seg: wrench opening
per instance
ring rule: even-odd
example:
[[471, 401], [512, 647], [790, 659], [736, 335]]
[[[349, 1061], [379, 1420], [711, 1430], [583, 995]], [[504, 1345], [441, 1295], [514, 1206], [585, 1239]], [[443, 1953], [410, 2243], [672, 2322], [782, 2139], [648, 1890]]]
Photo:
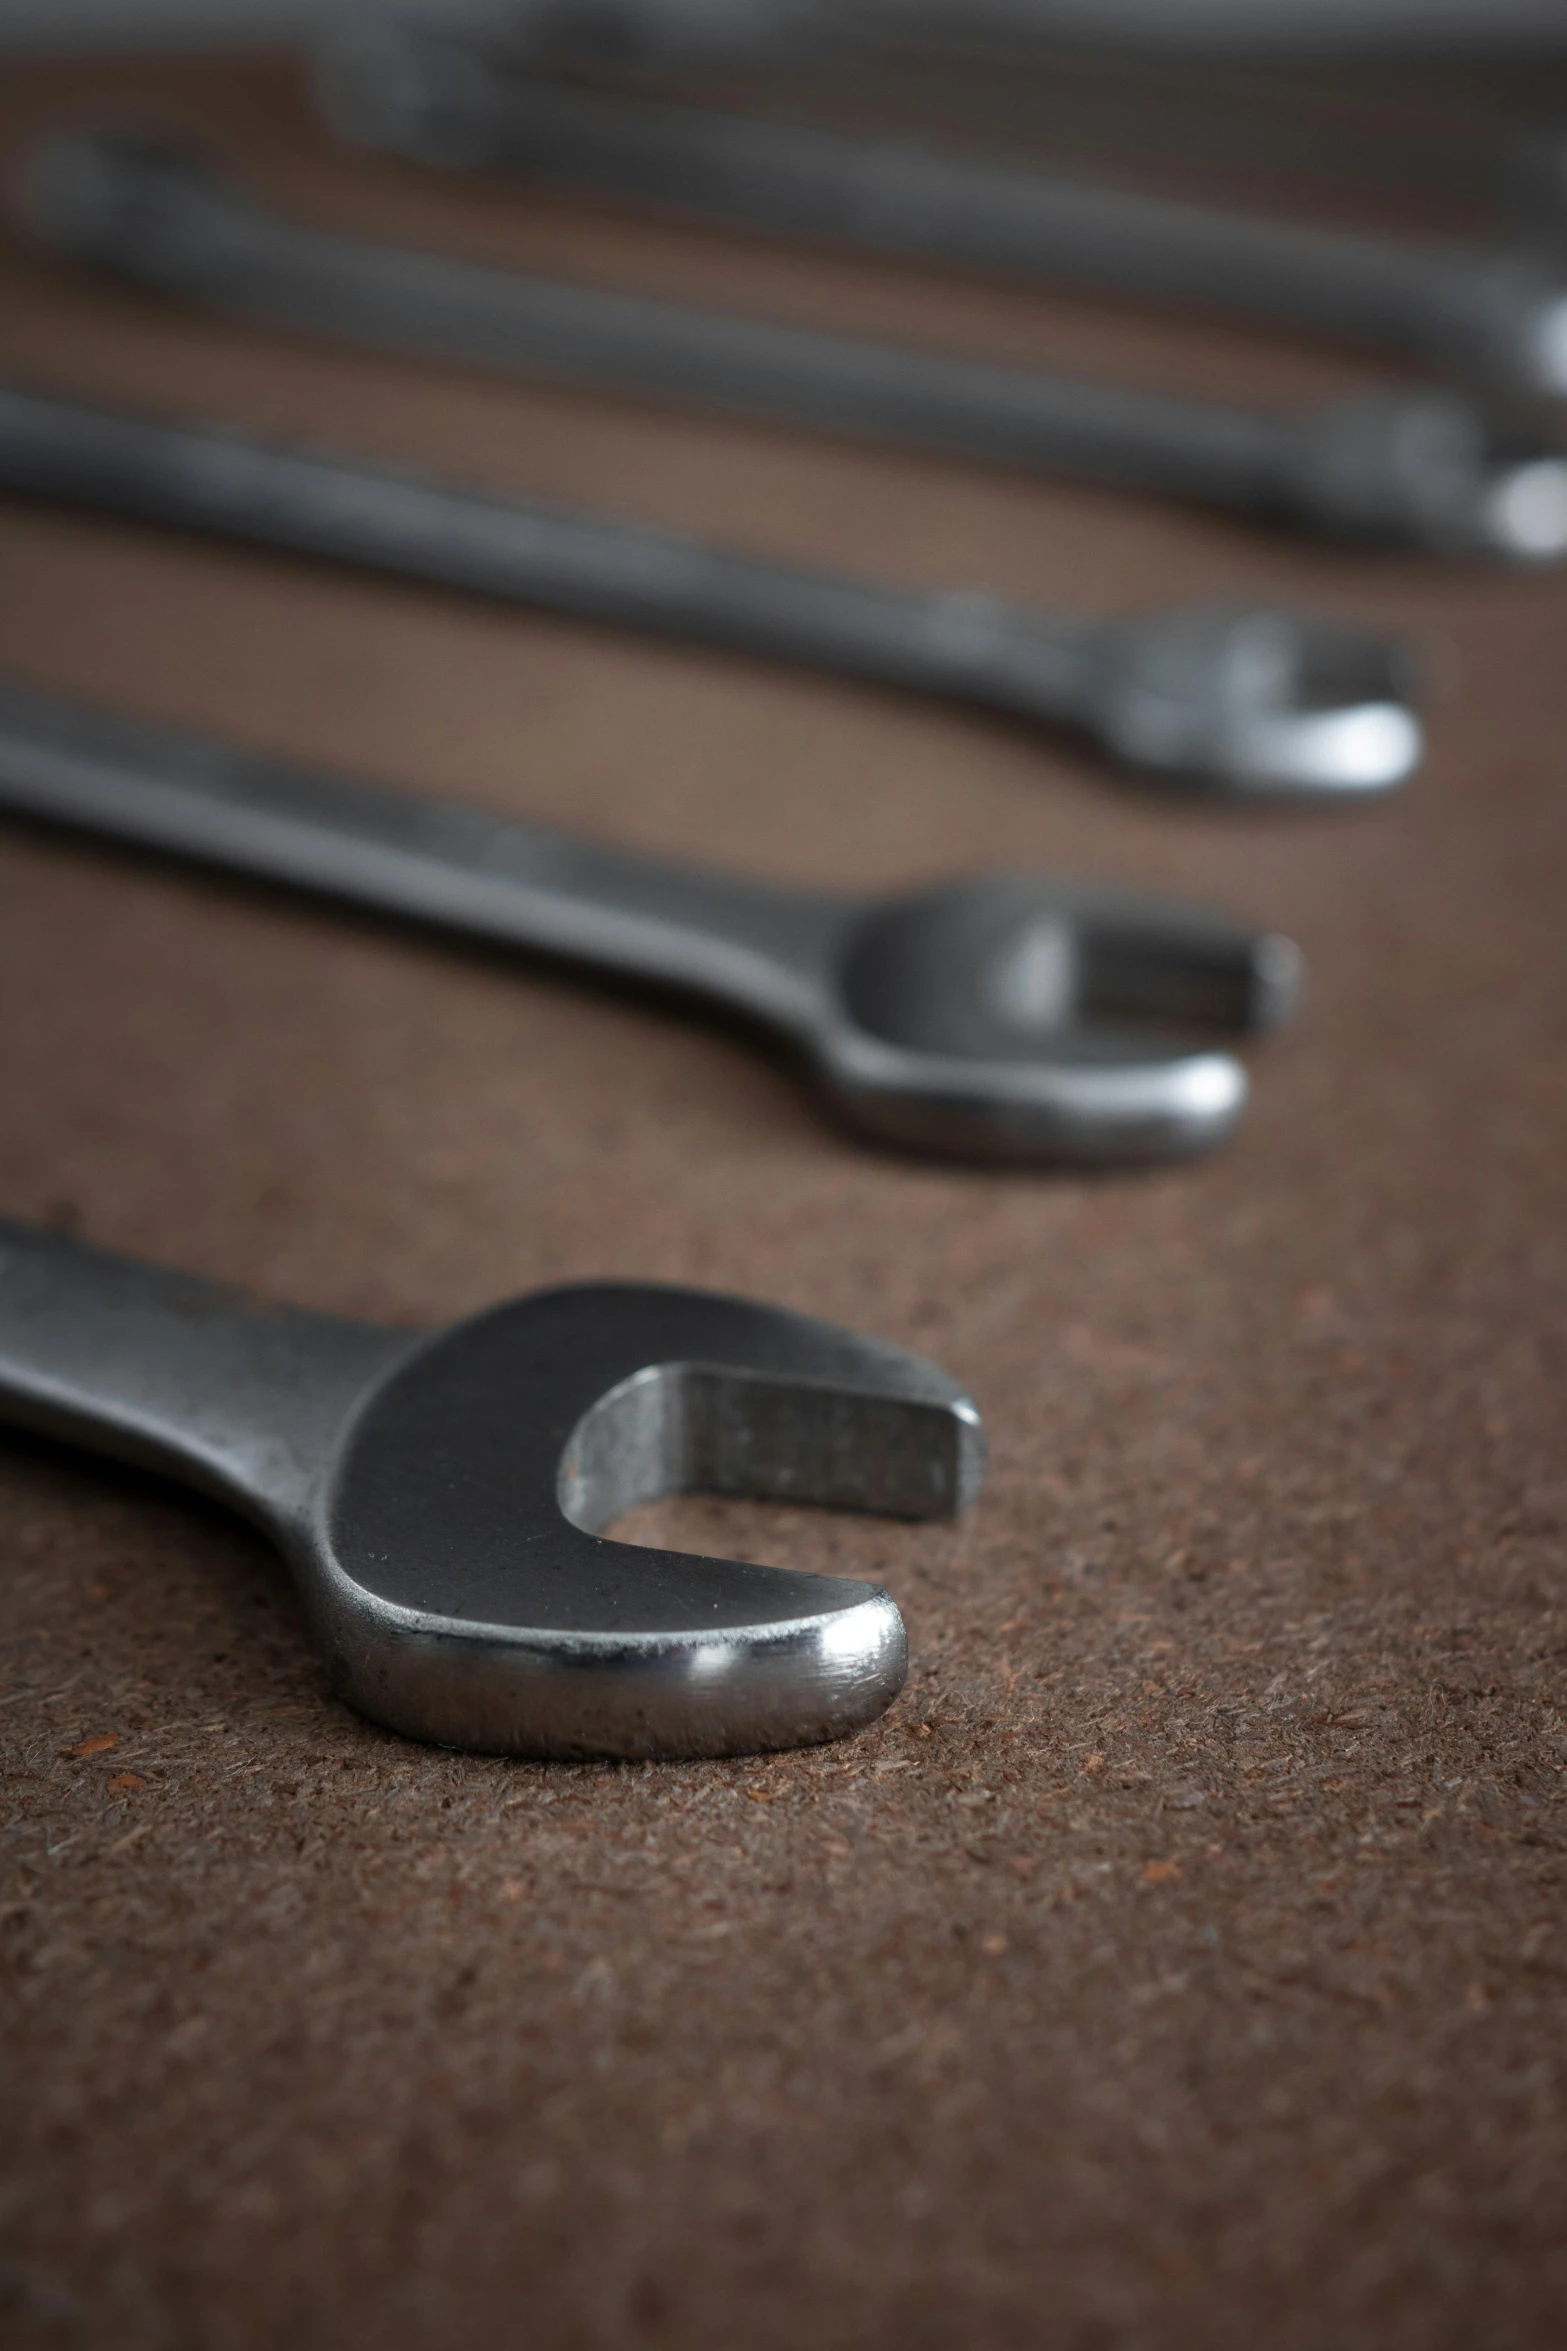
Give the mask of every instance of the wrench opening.
[[[761, 1502], [784, 1502], [912, 1519], [953, 1517], [965, 1507], [977, 1478], [975, 1458], [954, 1421], [954, 1406], [847, 1392], [837, 1387], [717, 1364], [672, 1363], [644, 1367], [604, 1396], [578, 1421], [562, 1457], [557, 1494], [564, 1517], [586, 1533], [600, 1535], [628, 1510], [678, 1494], [696, 1493]], [[963, 1409], [964, 1428], [978, 1425], [971, 1408]]]

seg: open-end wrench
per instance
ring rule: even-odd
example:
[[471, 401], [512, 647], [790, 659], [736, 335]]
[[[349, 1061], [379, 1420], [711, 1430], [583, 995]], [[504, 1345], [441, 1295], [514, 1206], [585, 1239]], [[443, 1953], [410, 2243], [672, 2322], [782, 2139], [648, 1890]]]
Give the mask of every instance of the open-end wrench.
[[1523, 394], [1567, 397], [1567, 281], [1558, 265], [1505, 249], [1392, 242], [1238, 215], [759, 120], [580, 93], [503, 71], [476, 47], [391, 23], [326, 54], [319, 81], [330, 120], [361, 142], [446, 167], [498, 166], [716, 218], [733, 226], [1234, 315], [1392, 350], [1445, 372]]
[[378, 1724], [444, 1746], [545, 1757], [722, 1755], [820, 1742], [860, 1728], [887, 1707], [905, 1679], [905, 1628], [888, 1594], [867, 1583], [622, 1544], [603, 1531], [634, 1505], [684, 1490], [935, 1520], [958, 1514], [984, 1476], [984, 1437], [974, 1404], [942, 1371], [905, 1351], [776, 1307], [677, 1287], [611, 1283], [546, 1290], [436, 1332], [396, 1329], [281, 1308], [13, 1223], [0, 1223], [0, 1418], [171, 1475], [239, 1509], [278, 1543], [296, 1580], [338, 1696]]
[[1567, 555], [1567, 453], [1449, 392], [1417, 391], [1364, 396], [1301, 412], [1263, 412], [1161, 396], [679, 306], [326, 233], [261, 206], [197, 147], [124, 128], [59, 132], [33, 149], [17, 179], [13, 213], [35, 244], [223, 315], [371, 347], [955, 455], [966, 459], [1209, 503], [1358, 540], [1543, 563]]
[[1163, 901], [1025, 874], [984, 875], [879, 901], [789, 890], [679, 868], [459, 806], [285, 768], [0, 679], [0, 810], [277, 881], [511, 947], [555, 955], [725, 1006], [780, 1037], [845, 1119], [878, 1140], [955, 1157], [1096, 1164], [1174, 1158], [1207, 1149], [1230, 1132], [1245, 1098], [1245, 1073], [1231, 1054], [1195, 1040], [1267, 1029], [1291, 1013], [1301, 961], [1291, 942]]
[[919, 594], [762, 563], [688, 539], [458, 487], [409, 470], [378, 468], [306, 448], [79, 403], [0, 382], [0, 487], [349, 563], [537, 607], [822, 667], [1086, 730], [1119, 760], [1167, 783], [1201, 787], [1239, 800], [1359, 802], [1401, 783], [1419, 759], [1423, 737], [1401, 652], [1387, 640], [1337, 622], [1260, 608], [1194, 607], [1127, 621], [1090, 622], [1013, 606], [979, 593]]

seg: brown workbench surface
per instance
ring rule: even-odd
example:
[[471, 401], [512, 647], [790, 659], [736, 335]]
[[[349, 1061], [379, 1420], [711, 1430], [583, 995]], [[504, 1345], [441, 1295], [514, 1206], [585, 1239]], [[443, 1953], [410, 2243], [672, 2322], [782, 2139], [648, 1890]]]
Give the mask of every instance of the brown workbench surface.
[[[911, 1681], [883, 1724], [837, 1748], [717, 1766], [548, 1768], [420, 1750], [333, 1705], [273, 1558], [237, 1524], [168, 1488], [18, 1439], [0, 1448], [2, 2337], [128, 2351], [433, 2351], [486, 2342], [544, 2351], [988, 2351], [994, 2346], [1400, 2351], [1558, 2343], [1567, 2266], [1564, 2202], [1564, 1370], [1567, 1366], [1567, 584], [1315, 550], [1175, 509], [304, 347], [181, 316], [4, 252], [0, 358], [60, 387], [225, 415], [829, 563], [1117, 610], [1202, 594], [1308, 599], [1418, 632], [1434, 665], [1433, 756], [1408, 799], [1374, 814], [1243, 820], [1117, 789], [1063, 741], [874, 692], [8, 502], [0, 510], [0, 665], [242, 742], [784, 880], [871, 887], [992, 863], [1039, 862], [1203, 897], [1298, 936], [1312, 976], [1298, 1031], [1259, 1049], [1244, 1131], [1212, 1164], [1118, 1181], [956, 1171], [870, 1154], [828, 1128], [785, 1068], [666, 1011], [277, 899], [10, 830], [0, 840], [0, 1209], [319, 1307], [417, 1322], [563, 1277], [634, 1274], [756, 1292], [922, 1349], [973, 1388], [993, 1433], [992, 1482], [969, 1523], [931, 1530], [686, 1502], [641, 1514], [642, 1534], [884, 1579], [909, 1619]], [[0, 93], [8, 142], [88, 88], [146, 93], [222, 132], [277, 192], [319, 217], [623, 283], [1235, 397], [1299, 399], [1359, 380], [1354, 362], [1235, 332], [779, 250], [350, 159], [325, 146], [281, 70], [14, 71]]]

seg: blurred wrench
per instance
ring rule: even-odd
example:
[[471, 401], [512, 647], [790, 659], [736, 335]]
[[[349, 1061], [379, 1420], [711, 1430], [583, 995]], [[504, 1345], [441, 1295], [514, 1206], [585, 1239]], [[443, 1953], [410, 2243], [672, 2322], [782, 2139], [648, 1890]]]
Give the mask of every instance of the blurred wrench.
[[[1567, 555], [1567, 452], [1495, 420], [1462, 396], [1434, 391], [1365, 396], [1302, 412], [1259, 413], [792, 328], [488, 267], [315, 230], [260, 205], [197, 147], [143, 132], [97, 129], [54, 134], [27, 156], [12, 208], [21, 229], [38, 245], [228, 317], [544, 381], [574, 384], [1211, 504], [1358, 540], [1407, 544], [1443, 553], [1543, 562]], [[589, 104], [547, 93], [538, 104]]]
[[771, 1032], [804, 1063], [829, 1103], [864, 1134], [911, 1149], [985, 1160], [1099, 1164], [1180, 1158], [1212, 1147], [1231, 1131], [1246, 1096], [1245, 1072], [1231, 1055], [1193, 1039], [1265, 1030], [1290, 1016], [1299, 987], [1300, 955], [1291, 942], [1160, 900], [1024, 874], [981, 876], [881, 900], [790, 890], [683, 869], [455, 805], [283, 767], [0, 679], [0, 810], [276, 881], [495, 943], [557, 956], [722, 1005]]
[[1335, 622], [1252, 608], [1194, 607], [1140, 620], [1094, 623], [1012, 606], [978, 593], [922, 595], [764, 564], [679, 537], [459, 488], [408, 470], [380, 468], [208, 426], [172, 424], [0, 384], [0, 487], [354, 564], [515, 602], [822, 667], [1086, 729], [1115, 757], [1167, 781], [1198, 783], [1240, 799], [1357, 801], [1401, 784], [1418, 760], [1423, 742], [1402, 658], [1387, 641]]
[[747, 118], [583, 94], [497, 69], [478, 47], [385, 23], [325, 49], [317, 83], [330, 121], [359, 142], [446, 167], [497, 166], [716, 218], [728, 225], [1234, 315], [1392, 350], [1446, 373], [1525, 395], [1567, 397], [1567, 279], [1557, 265], [1504, 249], [1401, 243], [1260, 219]]
[[898, 1608], [875, 1584], [621, 1544], [602, 1531], [633, 1506], [684, 1490], [929, 1519], [956, 1516], [982, 1484], [985, 1443], [976, 1408], [951, 1379], [917, 1356], [777, 1307], [681, 1288], [615, 1283], [546, 1290], [433, 1333], [396, 1329], [276, 1307], [20, 1225], [0, 1222], [0, 1418], [173, 1476], [240, 1510], [278, 1543], [296, 1581], [337, 1695], [378, 1724], [443, 1746], [548, 1758], [713, 1756], [812, 1744], [854, 1731], [881, 1714], [903, 1684], [907, 1647]]

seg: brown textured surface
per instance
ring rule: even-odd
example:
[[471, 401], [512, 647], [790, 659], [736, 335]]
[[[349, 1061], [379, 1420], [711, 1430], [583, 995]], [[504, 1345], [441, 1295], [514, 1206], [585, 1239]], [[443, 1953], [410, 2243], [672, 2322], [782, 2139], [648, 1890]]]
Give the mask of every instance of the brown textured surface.
[[[1340, 559], [1130, 503], [308, 351], [173, 317], [3, 257], [3, 355], [65, 385], [208, 408], [819, 558], [1120, 608], [1206, 591], [1305, 596], [1418, 628], [1437, 664], [1436, 753], [1408, 804], [1358, 821], [1224, 821], [1111, 791], [1063, 746], [890, 698], [9, 505], [0, 514], [0, 662], [257, 744], [784, 878], [876, 884], [988, 861], [1044, 861], [1204, 895], [1293, 930], [1314, 982], [1300, 1031], [1258, 1054], [1256, 1102], [1238, 1144], [1211, 1166], [1129, 1182], [988, 1178], [859, 1154], [745, 1046], [605, 995], [35, 838], [0, 844], [0, 1207], [326, 1308], [431, 1320], [562, 1275], [633, 1273], [753, 1290], [917, 1345], [972, 1385], [994, 1434], [990, 1491], [959, 1532], [670, 1504], [644, 1531], [883, 1577], [907, 1611], [915, 1659], [908, 1694], [873, 1733], [833, 1751], [717, 1767], [546, 1770], [416, 1750], [332, 1708], [270, 1557], [238, 1527], [169, 1491], [18, 1441], [0, 1451], [3, 2008], [0, 2335], [17, 2344], [444, 2351], [444, 2346], [1227, 2346], [1352, 2351], [1558, 2342], [1563, 2286], [1563, 1740], [1567, 1126], [1563, 586]], [[320, 146], [280, 76], [100, 75], [214, 121], [301, 207], [475, 251], [1191, 386], [1286, 397], [1351, 379], [1347, 364], [1282, 344], [781, 253], [347, 163]], [[10, 134], [89, 80], [38, 71], [4, 86]]]

